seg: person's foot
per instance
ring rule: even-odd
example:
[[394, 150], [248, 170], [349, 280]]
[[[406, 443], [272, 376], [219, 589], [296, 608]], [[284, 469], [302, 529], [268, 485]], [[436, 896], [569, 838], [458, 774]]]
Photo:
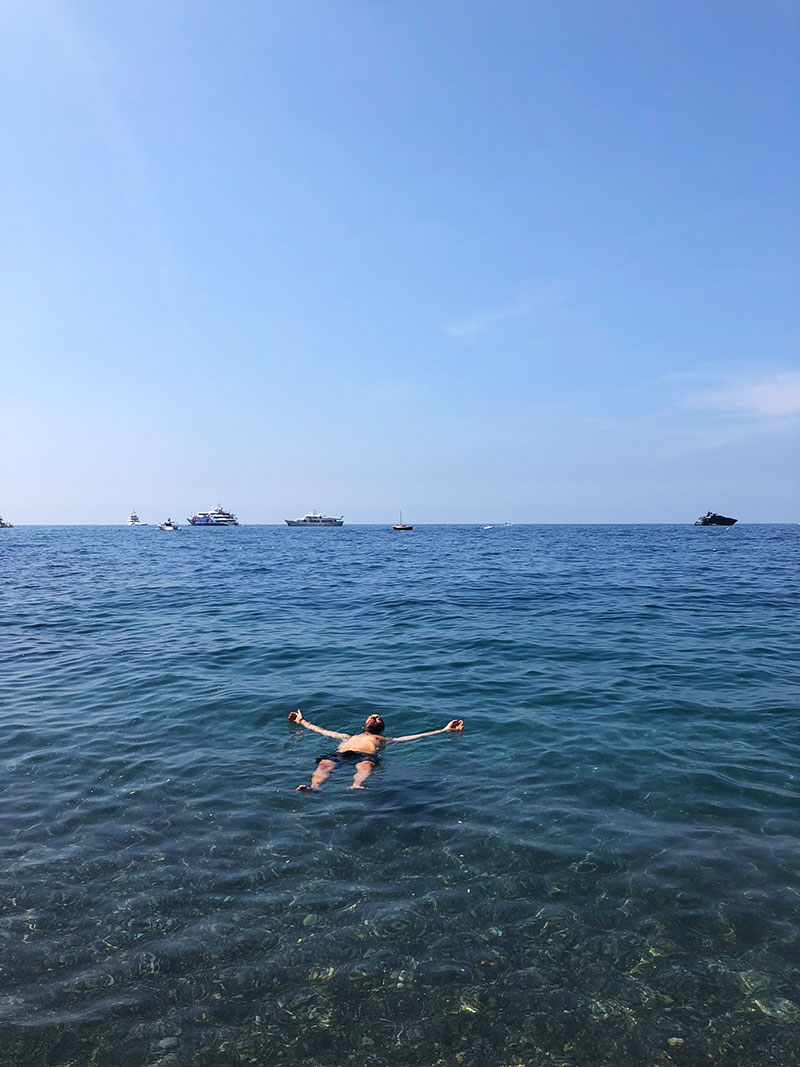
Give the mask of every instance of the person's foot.
[[298, 786], [296, 791], [311, 791], [311, 787], [306, 784], [302, 784]]
[[358, 785], [354, 784], [350, 786], [347, 788], [350, 790], [364, 790], [366, 787], [363, 785]]

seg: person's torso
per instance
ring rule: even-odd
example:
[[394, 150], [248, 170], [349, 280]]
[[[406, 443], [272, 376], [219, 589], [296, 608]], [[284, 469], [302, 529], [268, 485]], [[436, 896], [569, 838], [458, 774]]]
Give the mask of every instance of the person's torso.
[[357, 751], [375, 755], [380, 750], [382, 743], [382, 739], [377, 735], [367, 733], [363, 733], [358, 735], [354, 735], [342, 741], [338, 747], [337, 751], [341, 752], [348, 751]]

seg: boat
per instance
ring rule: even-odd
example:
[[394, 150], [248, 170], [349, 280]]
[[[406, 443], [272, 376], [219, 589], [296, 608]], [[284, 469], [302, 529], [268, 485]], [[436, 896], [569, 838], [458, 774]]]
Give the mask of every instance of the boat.
[[13, 524], [3, 520], [2, 516], [0, 516], [0, 528], [13, 528]]
[[148, 525], [146, 522], [142, 522], [134, 510], [133, 509], [128, 518], [128, 525], [133, 526], [144, 526]]
[[205, 512], [199, 512], [186, 520], [191, 526], [235, 526], [239, 525], [239, 521], [234, 514], [224, 509], [219, 504]]
[[160, 530], [171, 531], [179, 531], [180, 527], [169, 518], [164, 522], [157, 525]]
[[398, 531], [409, 531], [413, 530], [413, 525], [403, 523], [402, 516], [402, 511], [400, 511], [399, 522], [392, 525], [392, 529]]
[[724, 516], [709, 511], [706, 515], [697, 519], [694, 524], [696, 526], [732, 526], [739, 520]]
[[494, 528], [494, 526], [492, 525], [486, 525], [481, 528], [484, 530], [490, 530]]
[[288, 519], [284, 521], [291, 527], [304, 526], [312, 526], [341, 527], [343, 524], [343, 517], [333, 517], [325, 516], [315, 511], [312, 511], [303, 516], [292, 520]]

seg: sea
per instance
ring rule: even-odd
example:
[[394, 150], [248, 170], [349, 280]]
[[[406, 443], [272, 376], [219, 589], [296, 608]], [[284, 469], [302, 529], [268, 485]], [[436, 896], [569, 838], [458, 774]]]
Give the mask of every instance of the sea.
[[[244, 1064], [325, 1067], [559, 1067], [791, 1065], [800, 1062], [800, 525], [739, 525], [727, 529], [674, 525], [534, 525], [296, 528], [18, 527], [0, 531], [0, 1066], [5, 1067], [209, 1067]], [[297, 707], [314, 725], [355, 733], [369, 713], [382, 714], [389, 737], [431, 731], [463, 718], [464, 731], [388, 746], [363, 791], [351, 791], [352, 769], [340, 766], [320, 792], [297, 792], [335, 742], [287, 721]]]

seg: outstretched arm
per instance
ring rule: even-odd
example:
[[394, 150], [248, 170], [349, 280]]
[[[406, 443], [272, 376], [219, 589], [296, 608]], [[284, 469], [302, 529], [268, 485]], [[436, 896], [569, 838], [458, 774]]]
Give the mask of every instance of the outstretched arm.
[[311, 723], [304, 718], [299, 708], [296, 712], [289, 713], [288, 717], [289, 721], [293, 722], [310, 730], [328, 737], [344, 740], [351, 736], [347, 734], [328, 730]]
[[422, 733], [395, 738], [384, 738], [388, 742], [397, 742], [410, 741], [447, 732], [460, 732], [464, 725], [462, 720], [453, 720], [444, 727], [440, 729]]

